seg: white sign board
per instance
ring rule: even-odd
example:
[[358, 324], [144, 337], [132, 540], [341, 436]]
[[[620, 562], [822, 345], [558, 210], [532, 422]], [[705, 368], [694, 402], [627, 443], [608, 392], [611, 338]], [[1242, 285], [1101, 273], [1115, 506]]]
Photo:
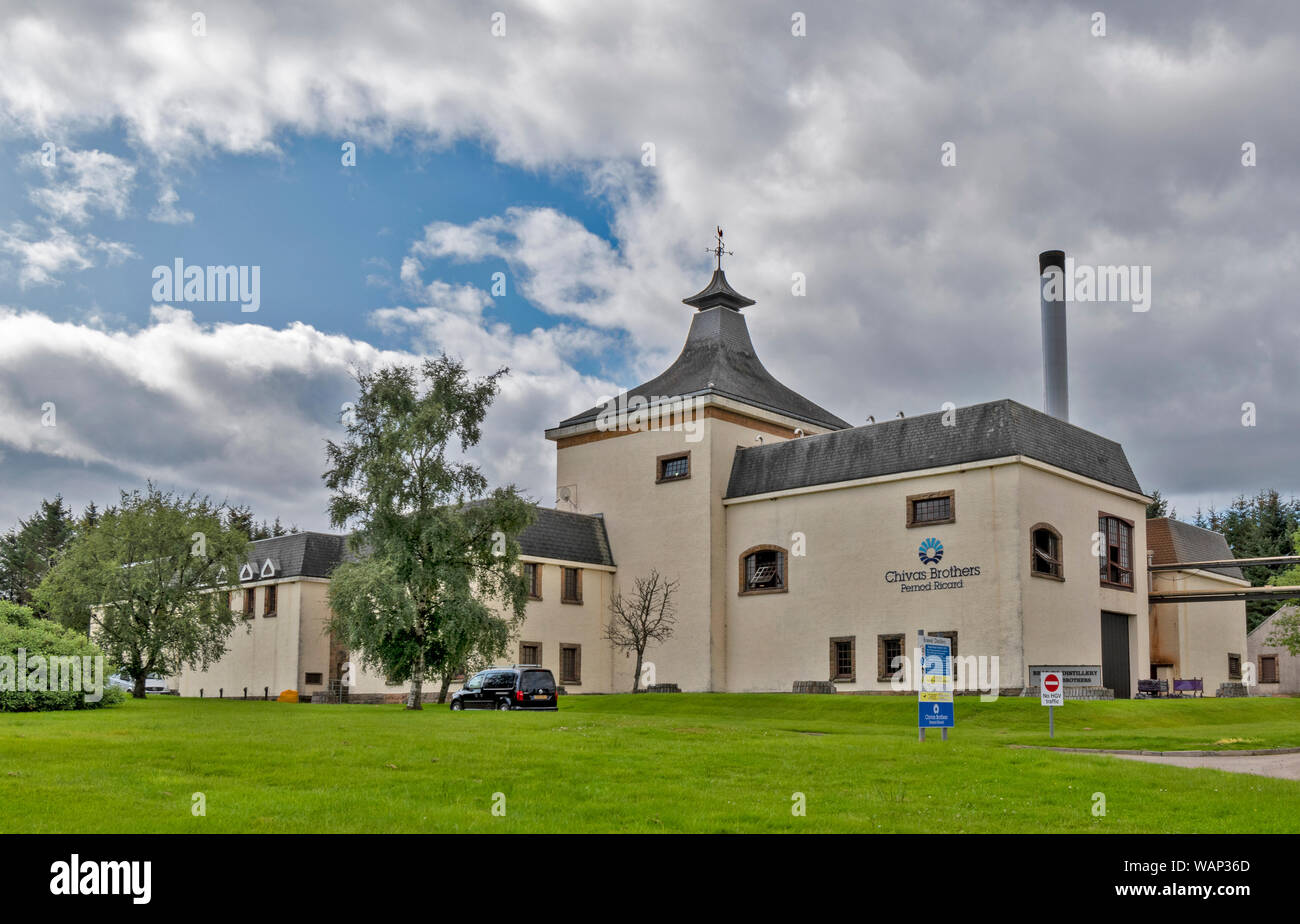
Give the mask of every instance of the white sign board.
[[1056, 672], [1049, 671], [1042, 674], [1040, 682], [1040, 701], [1042, 706], [1063, 706], [1064, 684], [1061, 675]]

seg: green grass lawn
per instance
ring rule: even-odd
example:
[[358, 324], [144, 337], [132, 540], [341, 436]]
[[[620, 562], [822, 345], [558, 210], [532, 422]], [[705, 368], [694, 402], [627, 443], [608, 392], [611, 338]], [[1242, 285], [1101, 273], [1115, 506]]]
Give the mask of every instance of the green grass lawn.
[[[410, 714], [398, 706], [326, 706], [156, 697], [87, 713], [0, 714], [0, 832], [725, 832], [1300, 832], [1300, 782], [1221, 772], [1152, 765], [1099, 756], [1010, 748], [1010, 744], [1173, 750], [1300, 746], [1300, 698], [1071, 703], [1057, 710], [1057, 737], [1048, 742], [1045, 709], [1029, 699], [957, 700], [957, 727], [948, 741], [916, 742], [915, 700], [899, 697], [685, 694], [565, 697], [559, 713], [451, 713], [441, 706]], [[206, 817], [190, 814], [194, 792], [206, 794]], [[795, 792], [806, 796], [806, 817], [791, 814]], [[1106, 817], [1092, 815], [1095, 792], [1105, 794]], [[492, 814], [494, 792], [505, 794], [505, 816]]]

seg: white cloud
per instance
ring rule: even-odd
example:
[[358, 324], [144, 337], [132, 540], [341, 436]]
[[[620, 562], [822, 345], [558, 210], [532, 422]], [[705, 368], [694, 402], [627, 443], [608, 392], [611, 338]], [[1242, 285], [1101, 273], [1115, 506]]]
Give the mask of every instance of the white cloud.
[[[1295, 265], [1292, 219], [1300, 202], [1300, 131], [1286, 118], [1300, 54], [1293, 9], [1256, 20], [1234, 9], [1147, 3], [1095, 40], [1080, 9], [1056, 4], [953, 8], [939, 21], [926, 6], [808, 8], [808, 37], [791, 37], [788, 9], [767, 5], [524, 3], [509, 9], [507, 37], [492, 38], [488, 12], [475, 6], [333, 2], [302, 16], [249, 2], [224, 4], [201, 39], [190, 35], [188, 10], [163, 4], [63, 4], [14, 17], [0, 37], [0, 104], [10, 130], [37, 139], [123, 124], [135, 148], [165, 168], [222, 154], [275, 152], [277, 138], [292, 132], [385, 144], [398, 135], [435, 145], [471, 138], [503, 162], [562, 177], [576, 170], [602, 204], [615, 247], [573, 217], [526, 206], [458, 225], [433, 223], [400, 268], [403, 286], [416, 286], [436, 258], [481, 263], [485, 277], [504, 261], [516, 290], [564, 323], [552, 331], [516, 333], [494, 324], [489, 304], [463, 292], [435, 290], [379, 319], [478, 357], [521, 356], [542, 370], [540, 351], [580, 350], [590, 327], [635, 346], [638, 370], [657, 373], [681, 342], [690, 313], [678, 302], [706, 280], [705, 247], [715, 222], [727, 228], [730, 281], [760, 304], [747, 313], [760, 355], [777, 377], [851, 421], [1009, 395], [1039, 403], [1035, 253], [1060, 245], [1084, 262], [1153, 264], [1157, 289], [1147, 317], [1091, 307], [1072, 314], [1073, 403], [1081, 423], [1125, 441], [1144, 484], [1189, 483], [1184, 452], [1162, 454], [1153, 431], [1176, 429], [1211, 462], [1196, 484], [1255, 477], [1300, 423], [1289, 396], [1296, 373], [1289, 277]], [[1227, 451], [1209, 420], [1220, 420], [1207, 378], [1223, 391], [1278, 401], [1269, 442]], [[92, 256], [59, 234], [42, 241], [12, 229], [0, 247], [19, 257], [26, 285], [49, 281]], [[1242, 140], [1260, 141], [1261, 167], [1249, 172], [1236, 161]], [[597, 383], [541, 377], [536, 387], [587, 388]], [[940, 167], [939, 145], [956, 142], [958, 167]], [[807, 274], [808, 297], [790, 295], [791, 273]], [[530, 423], [512, 445], [531, 452], [537, 428]], [[562, 394], [570, 413], [596, 395]], [[655, 144], [655, 166], [639, 164], [644, 143]], [[47, 203], [75, 214], [73, 200]]]
[[113, 264], [137, 255], [129, 245], [119, 242], [102, 240], [94, 235], [75, 236], [60, 227], [54, 226], [43, 232], [17, 221], [10, 230], [0, 229], [0, 251], [14, 255], [19, 265], [18, 281], [22, 287], [59, 284], [58, 276], [64, 272], [84, 270], [96, 265], [95, 253], [102, 254], [108, 264]]
[[150, 220], [168, 224], [187, 224], [192, 222], [194, 218], [193, 212], [185, 209], [178, 208], [179, 195], [171, 184], [167, 184], [160, 190], [156, 204], [149, 214]]
[[136, 172], [135, 166], [112, 154], [96, 150], [74, 150], [65, 148], [56, 152], [53, 166], [41, 170], [49, 174], [50, 184], [29, 190], [29, 198], [53, 220], [74, 225], [84, 224], [90, 217], [92, 211], [107, 211], [119, 218], [125, 216]]

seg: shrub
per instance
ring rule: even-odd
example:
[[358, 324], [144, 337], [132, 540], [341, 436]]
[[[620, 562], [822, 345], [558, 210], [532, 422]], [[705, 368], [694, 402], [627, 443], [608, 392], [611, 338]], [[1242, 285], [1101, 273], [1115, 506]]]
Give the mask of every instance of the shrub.
[[121, 702], [124, 698], [123, 691], [107, 685], [106, 668], [100, 678], [105, 684], [99, 701], [89, 701], [83, 688], [28, 690], [18, 690], [19, 651], [23, 650], [28, 667], [26, 674], [30, 677], [33, 660], [38, 657], [45, 659], [46, 668], [44, 684], [49, 687], [57, 686], [53, 672], [48, 670], [48, 659], [70, 657], [78, 658], [78, 665], [84, 664], [83, 658], [103, 658], [103, 651], [83, 634], [34, 615], [30, 609], [0, 600], [0, 712], [60, 710], [96, 708]]

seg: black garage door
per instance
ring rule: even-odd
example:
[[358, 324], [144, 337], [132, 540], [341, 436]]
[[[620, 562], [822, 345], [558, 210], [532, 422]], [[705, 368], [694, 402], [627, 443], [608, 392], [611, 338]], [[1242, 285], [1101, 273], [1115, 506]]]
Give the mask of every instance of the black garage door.
[[1104, 686], [1114, 691], [1115, 698], [1131, 698], [1130, 680], [1129, 639], [1129, 624], [1131, 617], [1124, 614], [1102, 611], [1101, 616], [1102, 667], [1102, 681]]

